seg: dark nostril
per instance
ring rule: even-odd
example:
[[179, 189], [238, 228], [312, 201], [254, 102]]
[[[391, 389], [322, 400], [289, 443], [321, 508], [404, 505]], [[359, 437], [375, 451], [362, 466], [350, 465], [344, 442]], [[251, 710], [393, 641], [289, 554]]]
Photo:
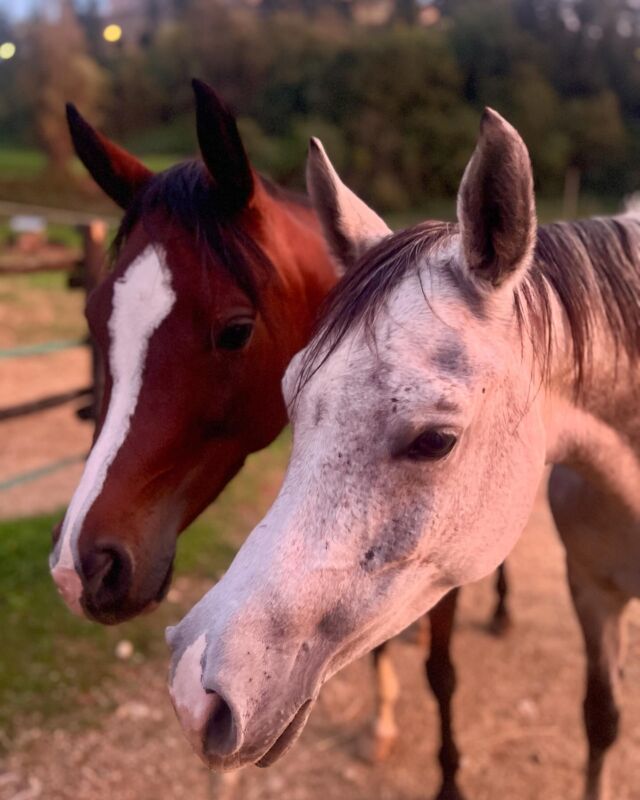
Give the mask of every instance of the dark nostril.
[[99, 606], [126, 595], [130, 586], [132, 577], [132, 566], [130, 557], [124, 549], [114, 544], [99, 546], [86, 554], [82, 561], [82, 571], [85, 594], [89, 596], [95, 605]]
[[207, 691], [208, 694], [213, 696], [214, 704], [203, 734], [203, 748], [205, 755], [221, 757], [229, 756], [239, 748], [238, 733], [231, 709], [225, 700], [215, 692]]

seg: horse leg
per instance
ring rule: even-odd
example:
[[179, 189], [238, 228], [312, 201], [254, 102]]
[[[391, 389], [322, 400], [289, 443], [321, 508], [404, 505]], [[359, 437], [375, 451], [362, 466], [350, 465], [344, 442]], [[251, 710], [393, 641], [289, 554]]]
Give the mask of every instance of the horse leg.
[[399, 694], [399, 682], [387, 648], [388, 642], [384, 642], [373, 650], [374, 667], [376, 675], [376, 713], [374, 725], [373, 760], [377, 762], [385, 760], [389, 756], [398, 737], [398, 730], [395, 718], [395, 709]]
[[504, 635], [511, 625], [511, 618], [507, 607], [506, 600], [508, 588], [505, 563], [503, 562], [497, 569], [495, 586], [498, 599], [491, 619], [489, 623], [489, 630], [493, 635], [498, 636]]
[[459, 590], [455, 588], [445, 596], [429, 613], [431, 629], [431, 650], [426, 662], [426, 672], [428, 681], [438, 704], [440, 716], [441, 746], [438, 755], [442, 776], [442, 784], [436, 800], [463, 800], [463, 796], [457, 785], [456, 779], [459, 767], [459, 753], [454, 739], [451, 703], [456, 685], [456, 676], [454, 666], [450, 656], [450, 644]]
[[586, 657], [586, 689], [583, 708], [588, 747], [584, 800], [606, 800], [610, 797], [607, 776], [607, 756], [618, 735], [619, 710], [624, 644], [624, 612], [630, 596], [624, 586], [633, 587], [634, 580], [625, 583], [635, 573], [626, 566], [635, 562], [637, 555], [630, 546], [638, 537], [629, 536], [636, 526], [635, 517], [619, 506], [616, 500], [587, 481], [569, 468], [556, 466], [552, 471], [549, 487], [549, 500], [554, 519], [567, 553], [567, 571], [571, 595], [584, 641]]
[[586, 774], [585, 800], [606, 800], [610, 797], [607, 784], [607, 753], [616, 740], [618, 734], [620, 685], [622, 676], [623, 632], [623, 614], [628, 599], [612, 587], [600, 584], [583, 568], [568, 558], [568, 571], [571, 594], [584, 639], [587, 660], [586, 679], [586, 692], [584, 702], [584, 720], [588, 742], [588, 756]]

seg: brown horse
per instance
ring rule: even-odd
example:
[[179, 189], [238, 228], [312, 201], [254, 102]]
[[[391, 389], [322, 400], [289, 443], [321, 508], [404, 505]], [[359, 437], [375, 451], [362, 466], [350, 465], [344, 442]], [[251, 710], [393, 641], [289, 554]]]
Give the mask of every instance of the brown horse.
[[[233, 117], [210, 88], [196, 81], [197, 126], [203, 161], [187, 162], [158, 175], [91, 128], [71, 105], [67, 114], [76, 152], [99, 186], [126, 211], [115, 244], [115, 267], [91, 297], [86, 314], [106, 367], [106, 391], [93, 450], [56, 539], [51, 559], [53, 577], [71, 609], [103, 623], [117, 623], [155, 606], [169, 586], [177, 536], [219, 493], [240, 468], [247, 455], [267, 445], [285, 425], [286, 417], [279, 382], [292, 355], [307, 342], [319, 304], [337, 277], [327, 253], [317, 219], [305, 198], [285, 192], [257, 175], [247, 158]], [[455, 682], [449, 647], [456, 597], [454, 593], [431, 614], [432, 642], [427, 674], [441, 711], [443, 747], [440, 755], [445, 787], [454, 786], [458, 760], [451, 728], [450, 702]], [[384, 758], [397, 738], [394, 713], [398, 685], [382, 645], [376, 652], [378, 703], [374, 748], [377, 758]]]
[[337, 278], [314, 214], [305, 198], [286, 193], [259, 176], [250, 165], [232, 116], [210, 87], [196, 81], [197, 127], [202, 161], [188, 161], [157, 175], [91, 128], [72, 105], [67, 111], [76, 152], [97, 183], [126, 212], [116, 240], [114, 268], [90, 298], [85, 314], [105, 365], [105, 392], [96, 438], [79, 485], [56, 535], [51, 560], [52, 575], [69, 608], [104, 623], [113, 624], [132, 617], [160, 601], [169, 585], [177, 536], [223, 489], [251, 453], [267, 446], [283, 428], [287, 418], [280, 388], [281, 377], [292, 356], [307, 342], [320, 303]]

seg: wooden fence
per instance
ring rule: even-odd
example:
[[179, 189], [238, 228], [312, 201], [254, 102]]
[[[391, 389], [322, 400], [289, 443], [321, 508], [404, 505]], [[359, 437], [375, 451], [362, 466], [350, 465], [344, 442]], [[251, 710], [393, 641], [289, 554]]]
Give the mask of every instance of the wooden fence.
[[[49, 257], [38, 260], [37, 251], [31, 255], [27, 266], [22, 258], [12, 263], [4, 258], [0, 260], [0, 281], [4, 275], [46, 272], [63, 272], [67, 274], [69, 288], [80, 288], [87, 296], [104, 276], [105, 258], [108, 229], [110, 220], [86, 214], [5, 203], [0, 202], [0, 217], [23, 215], [42, 217], [48, 221], [74, 226], [79, 229], [82, 239], [82, 247], [80, 252], [63, 251], [54, 258]], [[31, 401], [0, 408], [0, 422], [27, 416], [57, 407], [81, 398], [86, 398], [89, 402], [77, 412], [80, 418], [93, 421], [97, 420], [103, 384], [103, 370], [99, 352], [88, 334], [84, 340], [65, 342], [47, 342], [37, 345], [0, 350], [0, 360], [41, 355], [80, 345], [89, 346], [91, 353], [90, 383], [81, 387], [75, 387], [63, 392], [49, 394]], [[0, 490], [29, 479], [31, 474], [34, 479], [58, 465], [49, 465], [27, 474], [14, 477], [0, 485]]]

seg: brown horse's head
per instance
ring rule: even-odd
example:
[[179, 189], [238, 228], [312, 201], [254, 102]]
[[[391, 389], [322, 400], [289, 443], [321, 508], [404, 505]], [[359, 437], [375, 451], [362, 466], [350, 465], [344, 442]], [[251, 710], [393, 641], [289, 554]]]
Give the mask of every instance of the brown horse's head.
[[53, 578], [70, 608], [102, 622], [113, 623], [132, 617], [160, 600], [169, 585], [177, 535], [214, 499], [242, 465], [248, 454], [267, 445], [287, 421], [279, 384], [291, 356], [306, 342], [317, 306], [335, 278], [311, 209], [263, 181], [250, 165], [232, 116], [210, 88], [196, 81], [197, 125], [202, 161], [188, 161], [157, 175], [91, 128], [72, 106], [67, 115], [77, 154], [102, 189], [126, 211], [116, 242], [114, 268], [89, 299], [85, 315], [104, 362], [105, 388], [97, 434], [82, 477], [55, 538], [51, 561]]

